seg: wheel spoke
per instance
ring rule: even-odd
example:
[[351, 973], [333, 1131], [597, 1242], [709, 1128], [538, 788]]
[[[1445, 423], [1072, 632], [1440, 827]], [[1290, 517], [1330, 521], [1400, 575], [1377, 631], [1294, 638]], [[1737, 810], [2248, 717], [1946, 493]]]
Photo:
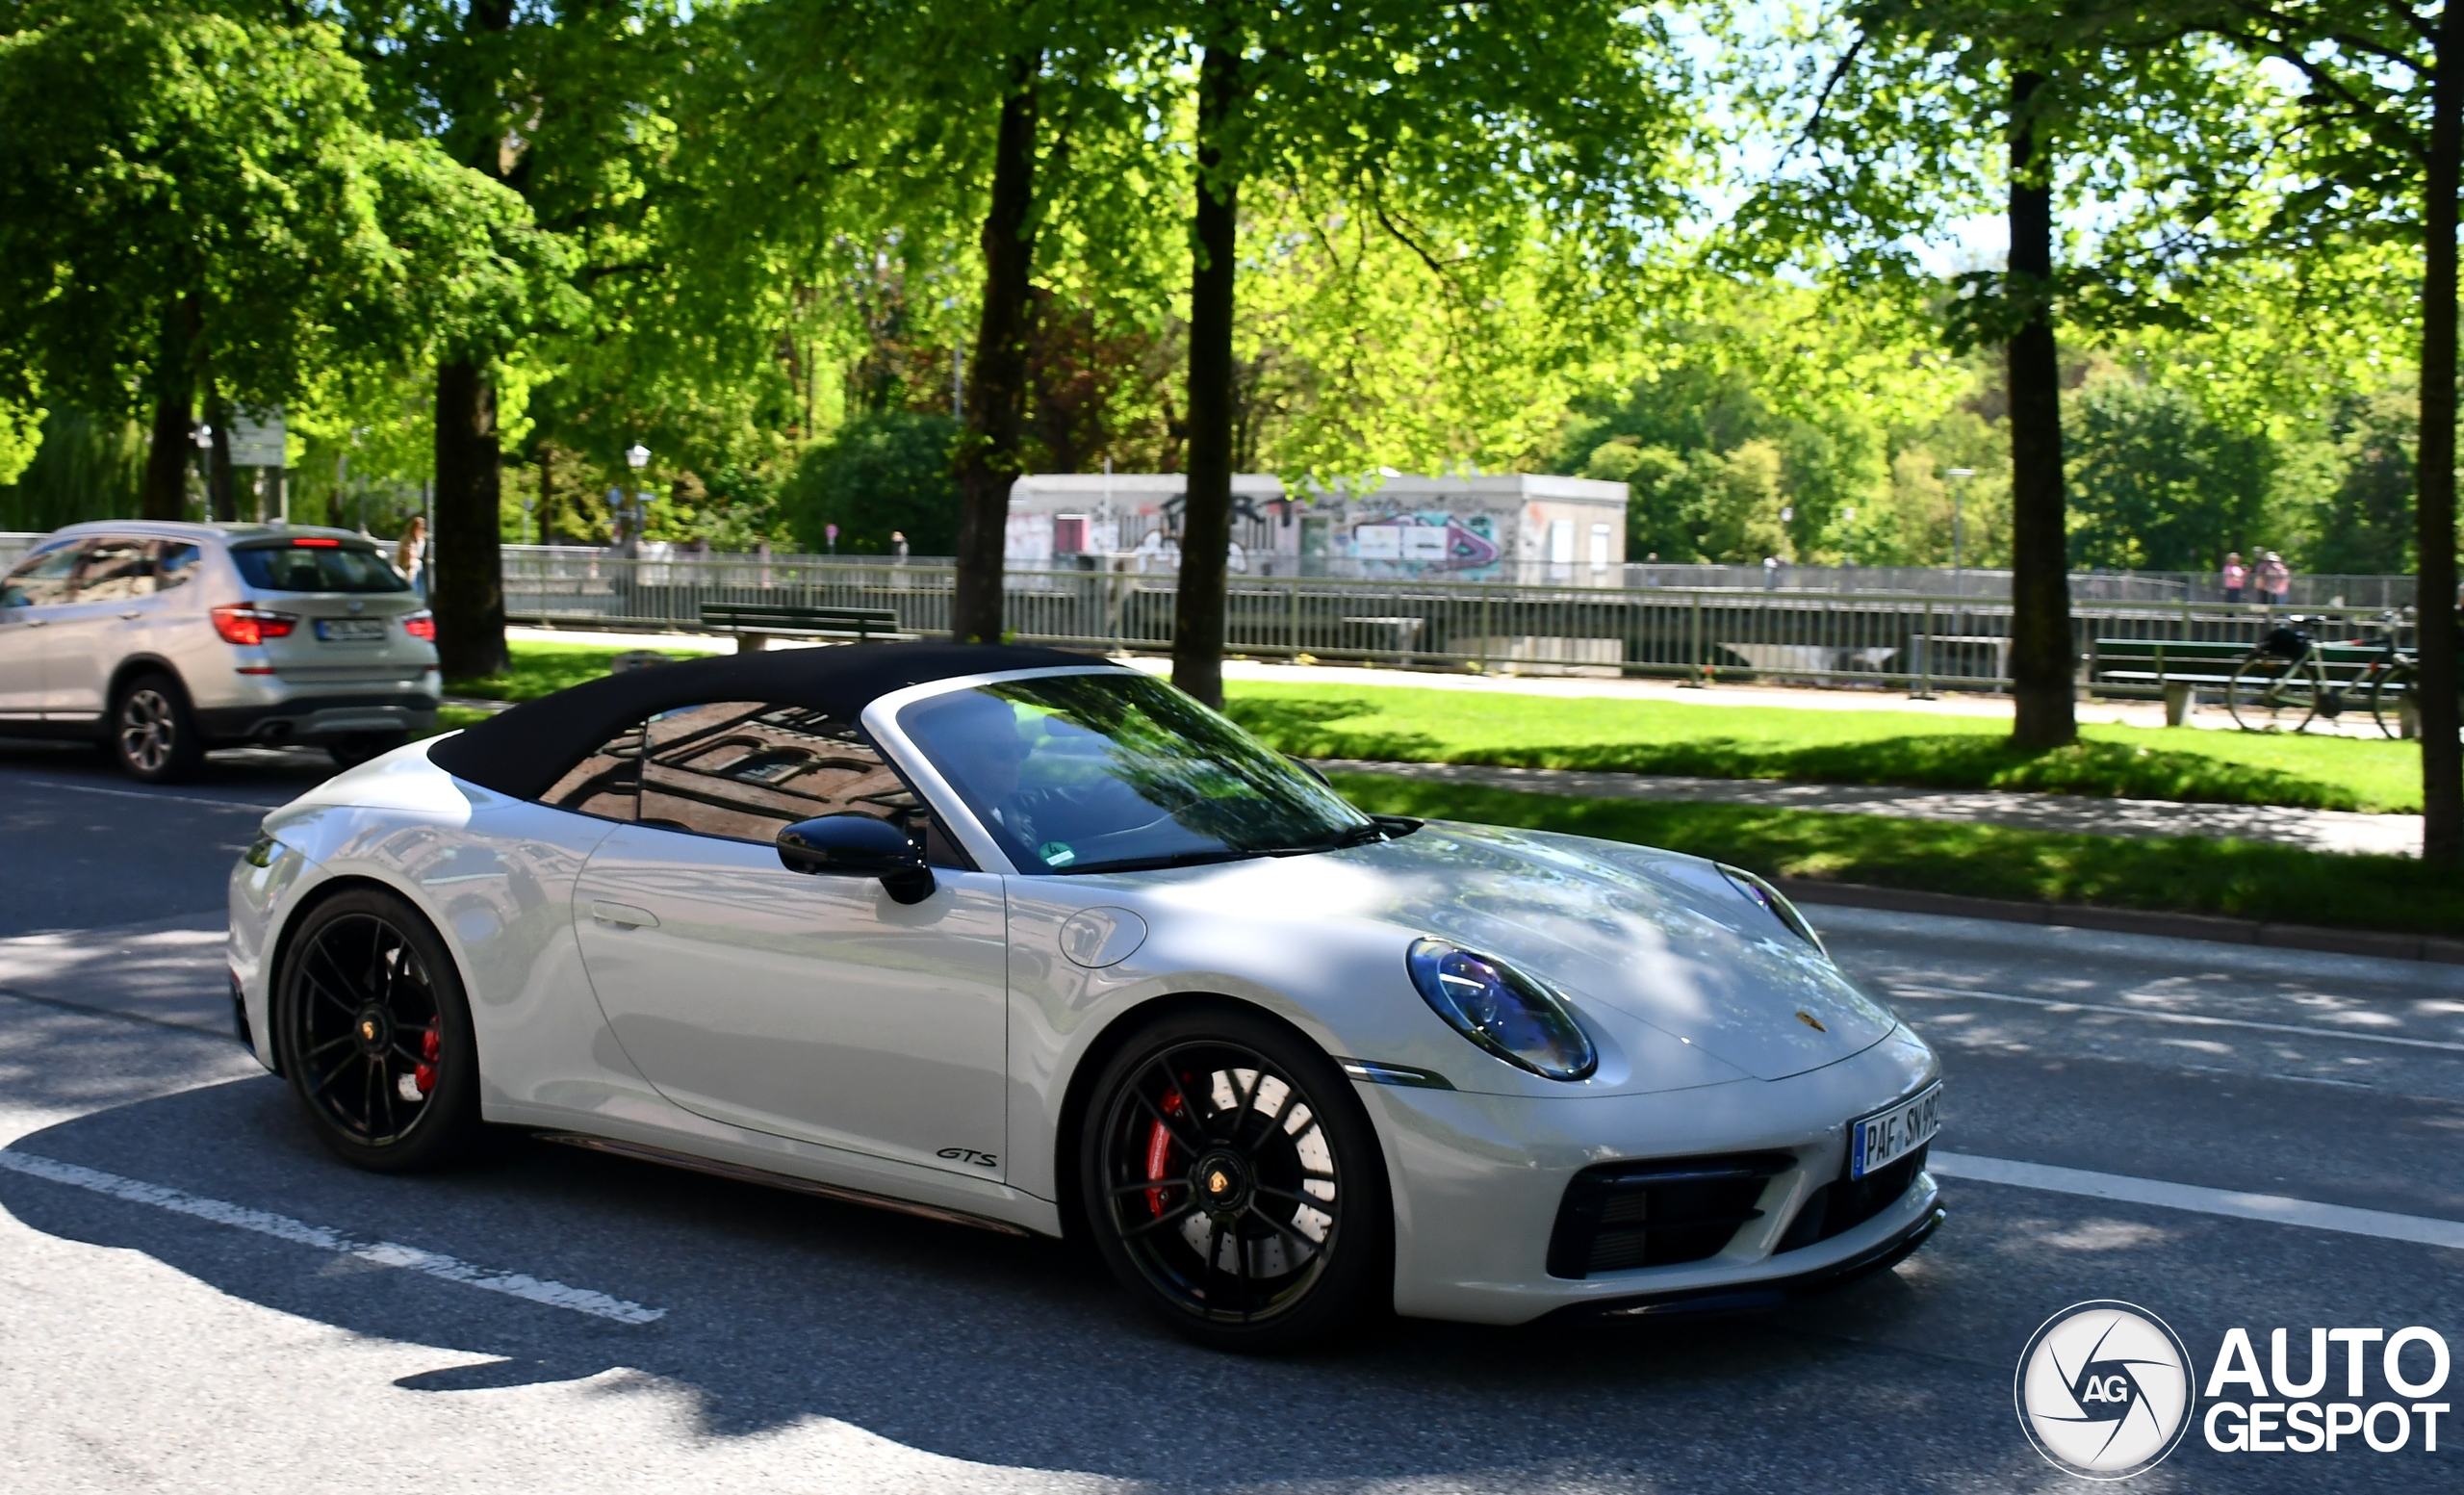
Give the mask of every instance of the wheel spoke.
[[368, 1079], [362, 1093], [361, 1130], [373, 1137], [376, 1106], [375, 1095], [380, 1087], [378, 1077], [383, 1068], [372, 1061], [367, 1061]]
[[1253, 1185], [1253, 1192], [1261, 1196], [1275, 1198], [1308, 1207], [1332, 1219], [1336, 1213], [1336, 1202], [1263, 1184]]
[[1270, 1227], [1301, 1246], [1306, 1250], [1302, 1262], [1323, 1249], [1323, 1243], [1312, 1239], [1290, 1223], [1278, 1220], [1269, 1212], [1252, 1207], [1250, 1213]]
[[[1206, 1274], [1203, 1279], [1207, 1291], [1211, 1296], [1216, 1276], [1220, 1274], [1219, 1259], [1224, 1227], [1220, 1219], [1210, 1221], [1209, 1240], [1206, 1261]], [[1209, 1306], [1211, 1311], [1214, 1305], [1210, 1297]]]
[[[325, 937], [321, 934], [309, 948], [307, 957], [322, 956], [331, 973], [343, 990], [350, 990], [354, 985], [344, 972], [339, 962], [325, 944]], [[307, 958], [303, 958], [300, 972], [346, 1011], [356, 1016], [357, 1006], [337, 995], [321, 981], [309, 967]]]
[[1196, 1212], [1197, 1206], [1194, 1200], [1188, 1204], [1132, 1227], [1122, 1229], [1120, 1233], [1123, 1240], [1134, 1239], [1158, 1229], [1176, 1224]]
[[[1175, 1121], [1133, 1082], [1129, 1092], [1154, 1120], [1166, 1127], [1168, 1134], [1194, 1157], [1202, 1149], [1202, 1146], [1189, 1137]], [[1167, 1083], [1173, 1095], [1181, 1095], [1178, 1086], [1171, 1081], [1169, 1074], [1166, 1071]], [[1189, 1102], [1184, 1095], [1181, 1100], [1185, 1114], [1189, 1111]]]
[[1116, 1196], [1140, 1194], [1168, 1189], [1194, 1187], [1186, 1177], [1166, 1177], [1158, 1179], [1137, 1181], [1114, 1186], [1112, 1193]]
[[1249, 1244], [1235, 1227], [1229, 1234], [1234, 1250], [1238, 1285], [1240, 1296], [1240, 1311], [1242, 1322], [1245, 1324], [1250, 1320], [1254, 1294], [1249, 1265]]
[[[1253, 1112], [1255, 1100], [1268, 1072], [1261, 1067], [1253, 1072], [1253, 1078], [1228, 1128], [1227, 1139], [1234, 1147], [1241, 1147], [1241, 1135]], [[1233, 1071], [1233, 1077], [1237, 1086], [1237, 1071]]]
[[[372, 1059], [372, 1067], [377, 1079], [375, 1090], [382, 1102], [385, 1116], [387, 1136], [398, 1133], [399, 1126], [395, 1108], [395, 1086], [390, 1070], [381, 1061]], [[371, 1130], [373, 1135], [373, 1116], [371, 1117]]]
[[315, 1046], [300, 1057], [303, 1063], [315, 1060], [319, 1056], [335, 1048], [354, 1042], [354, 1037], [348, 1033]]
[[305, 1094], [310, 1096], [316, 1095], [346, 1070], [355, 1058], [365, 1060], [363, 1055], [346, 1055], [321, 1078], [316, 1080], [305, 1087]]

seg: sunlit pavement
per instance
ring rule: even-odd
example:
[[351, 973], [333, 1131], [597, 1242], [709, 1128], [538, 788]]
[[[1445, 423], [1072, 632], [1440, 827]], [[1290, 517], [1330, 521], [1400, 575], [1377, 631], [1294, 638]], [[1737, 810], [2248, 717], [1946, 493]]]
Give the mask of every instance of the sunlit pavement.
[[[2186, 1208], [1945, 1177], [1949, 1224], [1895, 1272], [1780, 1314], [1592, 1331], [1395, 1324], [1297, 1360], [1242, 1360], [1194, 1351], [1156, 1331], [1073, 1252], [519, 1141], [455, 1173], [396, 1180], [343, 1170], [308, 1138], [284, 1089], [230, 1043], [218, 948], [223, 872], [267, 808], [325, 771], [304, 753], [217, 760], [204, 782], [167, 793], [118, 781], [92, 755], [0, 746], [0, 1485], [13, 1489], [771, 1489], [1989, 1490], [2074, 1488], [2020, 1437], [2011, 1405], [2015, 1358], [2043, 1318], [2085, 1298], [2121, 1298], [2162, 1314], [2204, 1360], [2229, 1327], [2248, 1327], [2264, 1362], [2272, 1327], [2428, 1325], [2464, 1353], [2459, 1250], [2356, 1228], [2321, 1229]], [[1951, 1082], [1945, 1173], [2008, 1162], [2320, 1207], [2351, 1222], [2464, 1222], [2464, 969], [1829, 908], [1816, 915], [1844, 963], [1942, 1047]], [[2135, 1489], [2422, 1489], [2455, 1485], [2452, 1423], [2437, 1454], [2220, 1455], [2196, 1434]]]

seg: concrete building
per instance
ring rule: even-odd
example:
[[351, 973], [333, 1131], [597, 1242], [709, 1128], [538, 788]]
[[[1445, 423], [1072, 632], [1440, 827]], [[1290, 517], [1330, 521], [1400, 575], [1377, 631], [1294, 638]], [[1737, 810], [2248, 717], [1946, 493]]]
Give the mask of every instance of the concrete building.
[[[1578, 581], [1597, 570], [1604, 584], [1614, 584], [1625, 558], [1626, 484], [1542, 475], [1465, 477], [1385, 476], [1367, 491], [1289, 491], [1273, 475], [1240, 475], [1233, 480], [1233, 569], [1247, 575]], [[1013, 488], [1006, 546], [1008, 563], [1014, 569], [1082, 566], [1100, 555], [1122, 569], [1170, 568], [1177, 563], [1185, 477], [1176, 474], [1022, 475]]]

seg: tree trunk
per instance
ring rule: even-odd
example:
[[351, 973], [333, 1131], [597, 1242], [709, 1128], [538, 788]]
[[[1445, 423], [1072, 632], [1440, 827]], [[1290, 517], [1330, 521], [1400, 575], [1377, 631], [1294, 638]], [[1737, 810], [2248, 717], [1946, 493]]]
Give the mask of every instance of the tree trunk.
[[203, 411], [210, 433], [206, 484], [206, 504], [209, 520], [229, 524], [237, 520], [229, 425], [231, 407], [221, 397], [217, 382], [208, 375]]
[[428, 583], [442, 671], [449, 680], [499, 674], [508, 666], [500, 530], [500, 454], [495, 394], [484, 364], [465, 356], [441, 362], [436, 378], [434, 568]]
[[2459, 747], [2458, 616], [2456, 606], [2457, 231], [2459, 158], [2464, 158], [2464, 94], [2451, 71], [2464, 64], [2464, 28], [2459, 28], [2458, 6], [2449, 5], [2440, 18], [2437, 50], [2441, 65], [2427, 85], [2432, 90], [2429, 145], [2426, 171], [2424, 316], [2421, 358], [2417, 518], [2418, 709], [2422, 738], [2425, 861], [2453, 865], [2464, 861], [2464, 753]]
[[2030, 102], [2043, 79], [2024, 70], [2012, 77], [2010, 245], [2006, 290], [2020, 313], [2007, 347], [2013, 488], [2012, 671], [2015, 700], [2014, 745], [2036, 749], [2059, 747], [2076, 740], [2073, 649], [2068, 596], [2059, 363], [2053, 322], [2051, 171], [2037, 156]]
[[1034, 201], [1040, 50], [1014, 56], [999, 119], [990, 203], [981, 232], [985, 280], [975, 351], [975, 399], [965, 411], [966, 424], [958, 463], [961, 508], [952, 623], [953, 637], [958, 641], [998, 642], [1003, 632], [1005, 538], [1011, 489], [1022, 467], [1019, 449], [1027, 380], [1026, 332], [1035, 241]]
[[141, 493], [141, 515], [148, 521], [175, 521], [185, 518], [186, 479], [193, 436], [191, 423], [194, 382], [190, 357], [199, 318], [193, 297], [186, 297], [166, 312], [154, 381], [155, 408]]
[[1188, 461], [1180, 552], [1173, 655], [1173, 683], [1212, 708], [1222, 705], [1221, 657], [1225, 628], [1225, 571], [1229, 540], [1233, 441], [1233, 346], [1238, 193], [1237, 172], [1227, 169], [1222, 146], [1243, 101], [1245, 85], [1239, 43], [1235, 40], [1206, 47], [1198, 83], [1196, 197], [1192, 235], [1194, 260], [1190, 320]]

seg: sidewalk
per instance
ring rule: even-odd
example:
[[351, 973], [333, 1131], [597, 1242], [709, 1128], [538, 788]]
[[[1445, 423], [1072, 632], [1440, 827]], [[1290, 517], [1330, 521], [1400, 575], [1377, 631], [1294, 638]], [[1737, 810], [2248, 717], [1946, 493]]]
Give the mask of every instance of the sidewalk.
[[2202, 836], [2270, 841], [2331, 853], [2419, 856], [2423, 823], [2420, 815], [2358, 813], [2268, 806], [2200, 804], [1983, 790], [1944, 790], [1753, 780], [1730, 780], [1466, 764], [1325, 760], [1317, 764], [1327, 771], [1373, 773], [1527, 792], [1587, 797], [1717, 803], [2012, 826], [2016, 828], [2126, 837]]

